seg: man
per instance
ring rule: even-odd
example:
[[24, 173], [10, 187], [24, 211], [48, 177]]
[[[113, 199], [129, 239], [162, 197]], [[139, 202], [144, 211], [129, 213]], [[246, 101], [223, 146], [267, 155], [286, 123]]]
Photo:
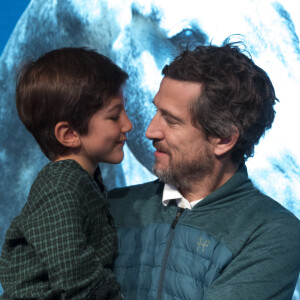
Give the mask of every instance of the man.
[[227, 39], [222, 46], [199, 46], [192, 50], [186, 49], [169, 65], [165, 66], [162, 72], [164, 76], [158, 92], [153, 101], [157, 111], [148, 128], [146, 134], [156, 148], [154, 170], [160, 180], [136, 186], [113, 190], [110, 194], [112, 212], [118, 228], [119, 244], [119, 256], [115, 263], [115, 273], [122, 287], [125, 299], [203, 299], [207, 300], [226, 299], [291, 299], [298, 278], [300, 266], [300, 223], [297, 218], [275, 201], [259, 192], [248, 177], [245, 162], [254, 153], [254, 147], [266, 130], [270, 128], [274, 119], [275, 92], [268, 75], [240, 50], [237, 43], [230, 43]]
[[270, 128], [274, 119], [275, 92], [268, 75], [240, 50], [238, 46], [226, 40], [222, 46], [199, 46], [192, 50], [186, 49], [169, 65], [165, 66], [162, 72], [164, 76], [158, 92], [153, 101], [157, 111], [148, 128], [146, 134], [156, 148], [154, 171], [160, 180], [140, 185], [114, 190], [110, 194], [112, 212], [118, 228], [119, 242], [119, 256], [115, 264], [115, 273], [122, 286], [125, 299], [291, 299], [299, 273], [300, 263], [300, 221], [279, 204], [257, 190], [248, 177], [245, 162], [247, 158], [253, 155], [254, 147], [266, 130]]

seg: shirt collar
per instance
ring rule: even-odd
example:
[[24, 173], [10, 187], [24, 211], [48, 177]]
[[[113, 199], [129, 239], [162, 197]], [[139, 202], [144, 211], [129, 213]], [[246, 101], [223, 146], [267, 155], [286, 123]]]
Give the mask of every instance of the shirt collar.
[[197, 200], [190, 202], [181, 195], [181, 194], [175, 186], [169, 184], [165, 184], [164, 187], [162, 199], [162, 204], [165, 206], [167, 206], [171, 200], [175, 200], [176, 202], [178, 207], [181, 207], [185, 209], [189, 209], [191, 210], [196, 204], [202, 200], [202, 199]]

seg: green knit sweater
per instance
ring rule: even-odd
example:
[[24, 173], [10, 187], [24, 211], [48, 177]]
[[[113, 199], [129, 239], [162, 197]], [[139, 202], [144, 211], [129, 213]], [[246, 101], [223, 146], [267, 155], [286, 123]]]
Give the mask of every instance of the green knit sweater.
[[112, 273], [111, 268], [117, 249], [116, 231], [111, 217], [108, 210], [108, 204], [102, 183], [99, 168], [98, 168], [93, 179], [83, 168], [72, 159], [50, 163], [43, 168], [32, 185], [28, 199], [20, 215], [15, 218], [8, 229], [2, 251], [0, 266], [0, 280], [5, 292], [4, 296], [11, 298], [68, 299], [86, 299], [101, 286], [109, 286], [116, 291], [120, 287]]

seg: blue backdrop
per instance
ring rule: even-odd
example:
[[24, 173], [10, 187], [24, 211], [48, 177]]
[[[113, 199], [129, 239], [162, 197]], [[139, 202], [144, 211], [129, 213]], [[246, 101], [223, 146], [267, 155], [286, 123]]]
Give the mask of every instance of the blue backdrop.
[[[196, 39], [203, 44], [210, 43], [219, 44], [230, 34], [242, 34], [255, 63], [267, 71], [273, 83], [280, 102], [276, 107], [276, 117], [273, 127], [256, 148], [255, 156], [247, 162], [249, 173], [256, 185], [264, 192], [278, 201], [300, 218], [300, 152], [298, 148], [298, 121], [300, 82], [300, 47], [299, 43], [300, 21], [300, 8], [296, 0], [273, 1], [247, 0], [239, 1], [205, 0], [165, 1], [151, 0], [96, 0], [92, 1], [76, 0], [47, 0], [17, 1], [0, 0], [0, 83], [0, 166], [1, 170], [0, 193], [0, 244], [2, 245], [5, 232], [13, 217], [19, 213], [25, 202], [31, 184], [37, 173], [47, 161], [43, 156], [33, 139], [25, 130], [17, 117], [14, 101], [15, 75], [18, 66], [26, 57], [36, 58], [46, 51], [65, 46], [89, 46], [108, 56], [128, 72], [130, 77], [126, 90], [128, 101], [128, 112], [136, 128], [129, 134], [128, 144], [125, 149], [125, 159], [119, 166], [101, 165], [104, 179], [109, 188], [144, 182], [155, 178], [151, 172], [153, 160], [153, 149], [151, 143], [145, 139], [144, 133], [154, 113], [154, 108], [151, 103], [160, 83], [162, 67], [176, 55], [179, 42]], [[300, 299], [298, 287], [293, 299]]]
[[18, 0], [14, 1], [6, 0], [1, 0], [0, 3], [0, 52], [1, 54], [18, 20], [23, 12], [26, 8], [30, 1], [31, 0]]

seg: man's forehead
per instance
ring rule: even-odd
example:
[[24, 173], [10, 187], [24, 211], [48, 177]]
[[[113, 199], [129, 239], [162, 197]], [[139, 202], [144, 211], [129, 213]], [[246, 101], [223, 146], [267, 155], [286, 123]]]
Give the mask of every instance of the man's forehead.
[[176, 80], [166, 77], [162, 80], [159, 91], [157, 93], [154, 98], [153, 103], [158, 109], [162, 109], [166, 111], [180, 114], [189, 112], [189, 108], [191, 107], [192, 103], [198, 99], [201, 93], [201, 83], [182, 81]]
[[168, 77], [164, 77], [161, 82], [160, 87], [158, 93], [165, 94], [176, 97], [181, 95], [178, 94], [180, 93], [184, 94], [187, 98], [190, 98], [197, 99], [200, 95], [202, 87], [202, 84], [199, 82], [185, 81], [174, 79]]

